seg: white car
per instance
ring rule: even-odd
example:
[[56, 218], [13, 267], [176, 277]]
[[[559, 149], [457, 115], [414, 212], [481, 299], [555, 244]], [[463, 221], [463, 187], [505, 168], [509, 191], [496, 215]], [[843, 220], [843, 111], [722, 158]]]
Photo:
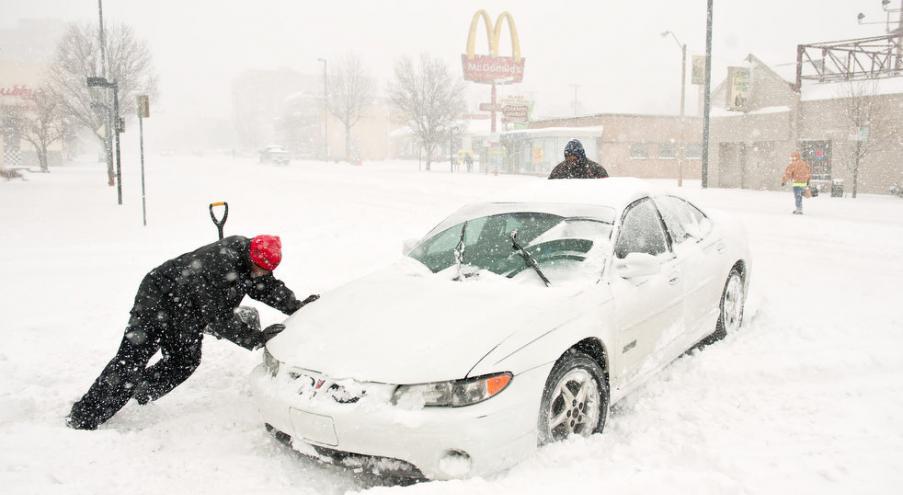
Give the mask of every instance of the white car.
[[513, 465], [543, 444], [576, 435], [585, 436], [602, 431], [610, 405], [693, 346], [722, 336], [740, 327], [751, 265], [745, 234], [733, 219], [701, 210], [677, 195], [655, 194], [640, 179], [612, 179], [543, 181], [487, 202], [465, 206], [435, 227], [395, 264], [332, 291], [286, 320], [286, 330], [268, 343], [263, 363], [252, 372], [252, 385], [266, 426], [302, 453], [380, 472], [443, 479], [484, 475]]

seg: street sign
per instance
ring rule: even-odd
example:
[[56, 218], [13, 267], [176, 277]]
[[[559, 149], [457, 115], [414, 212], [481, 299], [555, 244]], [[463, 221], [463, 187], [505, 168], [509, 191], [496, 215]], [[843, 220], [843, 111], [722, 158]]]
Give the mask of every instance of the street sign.
[[728, 81], [726, 106], [730, 110], [746, 111], [750, 90], [750, 69], [743, 67], [728, 67]]
[[853, 141], [864, 141], [862, 142], [868, 141], [869, 135], [869, 127], [858, 127], [855, 132], [850, 135], [849, 139]]
[[485, 112], [498, 111], [502, 109], [503, 108], [499, 105], [494, 105], [491, 103], [480, 103], [479, 108], [480, 111]]
[[692, 59], [692, 73], [691, 78], [692, 84], [697, 85], [704, 85], [705, 61], [705, 55], [694, 55]]
[[149, 97], [146, 95], [138, 95], [137, 98], [138, 116], [141, 118], [149, 118]]
[[502, 112], [505, 119], [511, 122], [526, 122], [528, 119], [529, 109], [529, 105], [506, 105], [502, 107]]

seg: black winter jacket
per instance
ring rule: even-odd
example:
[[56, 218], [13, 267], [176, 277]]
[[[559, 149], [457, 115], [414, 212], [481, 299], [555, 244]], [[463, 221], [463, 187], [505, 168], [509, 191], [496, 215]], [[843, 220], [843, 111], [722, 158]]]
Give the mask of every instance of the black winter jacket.
[[581, 179], [604, 178], [608, 177], [608, 172], [596, 162], [583, 158], [571, 164], [565, 160], [558, 164], [549, 175], [548, 179]]
[[250, 239], [240, 236], [231, 236], [163, 263], [146, 275], [135, 298], [135, 304], [131, 312], [134, 317], [172, 332], [205, 331], [219, 337], [226, 338], [246, 348], [253, 349], [263, 344], [263, 333], [250, 327], [233, 313], [246, 295], [286, 314], [292, 314], [303, 305], [285, 285], [271, 274], [251, 279]]

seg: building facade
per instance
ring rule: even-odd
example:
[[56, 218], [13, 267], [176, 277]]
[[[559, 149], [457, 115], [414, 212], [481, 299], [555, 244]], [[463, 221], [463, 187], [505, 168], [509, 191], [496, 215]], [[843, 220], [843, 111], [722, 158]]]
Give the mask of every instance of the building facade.
[[833, 184], [842, 184], [846, 192], [852, 191], [854, 179], [859, 193], [887, 193], [891, 186], [903, 183], [903, 119], [903, 77], [891, 75], [874, 79], [802, 84], [799, 88], [751, 54], [742, 66], [749, 74], [748, 92], [742, 109], [732, 109], [728, 97], [731, 81], [725, 78], [712, 93], [712, 115], [709, 152], [709, 184], [713, 186], [758, 189], [780, 189], [783, 172], [792, 151], [799, 151], [813, 168], [813, 185], [826, 190]]
[[[613, 176], [630, 176], [644, 178], [698, 178], [701, 170], [701, 123], [699, 118], [662, 115], [623, 114], [599, 114], [580, 117], [542, 120], [530, 122], [529, 129], [538, 133], [545, 129], [554, 129], [554, 134], [567, 133], [565, 128], [598, 129], [597, 134], [583, 138], [573, 135], [583, 142], [589, 158], [599, 163]], [[546, 174], [563, 159], [563, 144], [568, 139], [564, 139], [556, 153], [553, 149], [545, 150], [539, 159], [541, 166], [535, 168], [533, 173]]]

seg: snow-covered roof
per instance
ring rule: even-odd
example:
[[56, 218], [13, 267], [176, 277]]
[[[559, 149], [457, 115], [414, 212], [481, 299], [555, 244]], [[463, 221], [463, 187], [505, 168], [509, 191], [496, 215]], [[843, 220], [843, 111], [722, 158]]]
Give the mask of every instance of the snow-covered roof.
[[601, 137], [603, 130], [603, 126], [590, 126], [586, 127], [552, 127], [528, 129], [511, 130], [500, 133], [506, 136], [538, 136], [581, 137]]
[[801, 93], [801, 101], [812, 101], [842, 98], [850, 92], [849, 87], [850, 84], [868, 85], [875, 84], [875, 95], [882, 95], [899, 94], [903, 93], [903, 76], [898, 76], [854, 81], [846, 81], [802, 84]]
[[711, 107], [711, 116], [716, 117], [729, 117], [734, 116], [757, 115], [789, 112], [790, 108], [787, 106], [774, 106], [770, 107], [765, 107], [748, 112], [737, 111], [733, 111], [718, 107]]
[[487, 202], [550, 203], [573, 204], [583, 204], [615, 208], [620, 210], [641, 197], [653, 194], [655, 188], [649, 183], [640, 179], [628, 177], [618, 177], [614, 178], [577, 180], [538, 180], [522, 186], [494, 194], [483, 199]]
[[388, 135], [393, 138], [398, 137], [402, 137], [414, 135], [413, 131], [410, 127], [404, 126], [390, 131]]

